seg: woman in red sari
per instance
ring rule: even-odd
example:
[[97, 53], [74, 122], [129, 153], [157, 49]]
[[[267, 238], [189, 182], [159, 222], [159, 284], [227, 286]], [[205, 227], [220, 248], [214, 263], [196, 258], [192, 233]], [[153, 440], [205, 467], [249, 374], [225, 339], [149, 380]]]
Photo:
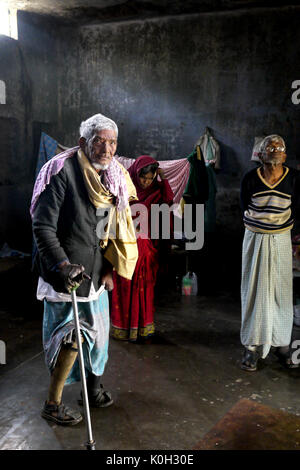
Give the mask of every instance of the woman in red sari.
[[[151, 227], [150, 223], [151, 219], [150, 214], [152, 204], [172, 204], [174, 195], [163, 171], [156, 160], [149, 156], [139, 156], [128, 170], [137, 191], [138, 201], [134, 204], [142, 204], [146, 207], [148, 214], [148, 235], [137, 231], [137, 242], [139, 255], [134, 274], [131, 281], [114, 273], [114, 288], [112, 292], [112, 306], [111, 317], [112, 327], [111, 332], [114, 339], [127, 340], [134, 342], [150, 342], [155, 330], [154, 323], [154, 290], [158, 268], [158, 240], [150, 240]], [[159, 174], [161, 181], [156, 178]]]

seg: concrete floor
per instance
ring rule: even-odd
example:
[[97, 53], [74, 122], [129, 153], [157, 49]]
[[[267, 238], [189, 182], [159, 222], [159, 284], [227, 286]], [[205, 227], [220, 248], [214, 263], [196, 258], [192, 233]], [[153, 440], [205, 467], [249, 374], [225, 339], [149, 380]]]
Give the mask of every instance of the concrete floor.
[[[103, 380], [106, 389], [110, 390], [114, 399], [114, 405], [106, 409], [92, 410], [92, 424], [97, 449], [108, 450], [185, 450], [194, 448], [201, 439], [228, 411], [240, 398], [249, 398], [263, 404], [300, 416], [299, 388], [300, 380], [300, 369], [284, 370], [272, 353], [261, 364], [256, 374], [243, 371], [239, 368], [242, 349], [239, 341], [240, 309], [238, 296], [220, 294], [216, 297], [183, 297], [173, 291], [157, 298], [156, 322], [158, 337], [153, 345], [138, 345], [110, 340], [109, 359]], [[86, 433], [84, 421], [71, 429], [50, 424], [40, 417], [40, 410], [47, 395], [48, 377], [41, 346], [41, 319], [24, 320], [10, 317], [6, 312], [0, 312], [7, 328], [2, 329], [0, 337], [7, 340], [7, 365], [0, 365], [0, 450], [17, 449], [53, 450], [58, 449], [72, 450], [85, 448]], [[65, 388], [63, 402], [76, 407], [81, 385], [76, 384]]]

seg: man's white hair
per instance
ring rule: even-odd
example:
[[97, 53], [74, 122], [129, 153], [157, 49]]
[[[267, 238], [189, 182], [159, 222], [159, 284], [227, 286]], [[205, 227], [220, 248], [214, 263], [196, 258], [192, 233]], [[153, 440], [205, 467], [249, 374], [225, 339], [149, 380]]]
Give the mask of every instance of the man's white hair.
[[262, 141], [259, 149], [261, 153], [264, 153], [266, 150], [266, 148], [271, 142], [276, 141], [280, 141], [285, 149], [286, 147], [285, 142], [283, 138], [279, 135], [273, 134], [272, 135], [266, 136]]
[[98, 132], [105, 129], [109, 129], [114, 130], [118, 138], [118, 128], [115, 122], [109, 118], [108, 118], [101, 114], [96, 114], [81, 123], [79, 131], [80, 133], [80, 137], [84, 137], [88, 141]]

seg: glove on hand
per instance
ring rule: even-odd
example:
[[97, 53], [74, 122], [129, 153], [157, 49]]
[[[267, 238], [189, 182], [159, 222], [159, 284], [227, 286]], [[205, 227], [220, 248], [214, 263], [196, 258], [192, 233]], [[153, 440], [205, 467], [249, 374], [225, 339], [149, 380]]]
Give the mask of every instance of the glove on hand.
[[59, 271], [63, 281], [65, 289], [70, 293], [73, 288], [78, 288], [85, 279], [91, 280], [91, 277], [84, 272], [85, 269], [83, 265], [75, 264], [64, 264], [59, 267]]

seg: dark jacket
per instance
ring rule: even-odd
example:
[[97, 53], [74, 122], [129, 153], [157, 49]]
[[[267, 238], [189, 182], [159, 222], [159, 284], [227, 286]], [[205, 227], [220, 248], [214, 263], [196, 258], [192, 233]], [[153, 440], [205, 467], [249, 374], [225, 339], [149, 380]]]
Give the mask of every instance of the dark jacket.
[[[85, 268], [85, 272], [91, 276], [96, 291], [100, 286], [101, 273], [103, 266], [103, 252], [100, 247], [96, 232], [96, 225], [102, 218], [96, 215], [96, 209], [92, 204], [89, 199], [77, 158], [77, 153], [66, 160], [63, 169], [56, 175], [52, 176], [50, 182], [40, 196], [36, 206], [33, 218], [33, 231], [35, 242], [37, 246], [37, 255], [35, 259], [35, 266], [43, 279], [52, 285], [57, 292], [65, 292], [60, 275], [55, 270], [56, 265], [66, 259], [73, 264], [82, 264]], [[88, 296], [90, 289], [91, 281], [84, 281], [77, 290], [78, 296]]]

